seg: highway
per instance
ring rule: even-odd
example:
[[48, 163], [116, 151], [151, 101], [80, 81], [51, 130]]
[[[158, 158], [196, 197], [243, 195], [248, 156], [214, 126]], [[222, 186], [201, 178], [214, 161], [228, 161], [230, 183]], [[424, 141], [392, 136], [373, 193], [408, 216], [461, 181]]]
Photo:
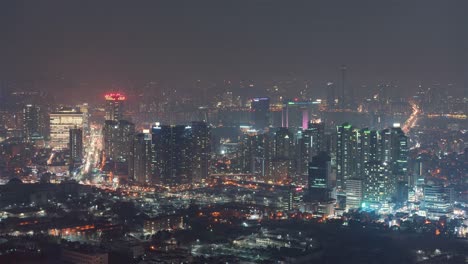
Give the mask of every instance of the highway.
[[413, 110], [410, 116], [406, 121], [402, 128], [403, 132], [406, 134], [408, 134], [412, 128], [416, 125], [418, 118], [421, 112], [418, 105], [414, 101], [410, 101], [410, 104]]
[[73, 178], [79, 182], [90, 183], [98, 183], [101, 179], [98, 177], [96, 177], [95, 168], [99, 168], [100, 157], [100, 153], [102, 149], [102, 130], [100, 126], [96, 125], [92, 125], [91, 129], [91, 133], [89, 138], [86, 142], [84, 149], [84, 158], [83, 165], [76, 169], [76, 173]]

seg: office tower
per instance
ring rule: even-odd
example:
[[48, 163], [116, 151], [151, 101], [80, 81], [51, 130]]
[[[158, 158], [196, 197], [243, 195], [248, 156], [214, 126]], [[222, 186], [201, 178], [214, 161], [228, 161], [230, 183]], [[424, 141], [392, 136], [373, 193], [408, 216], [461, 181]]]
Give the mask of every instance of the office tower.
[[327, 105], [328, 110], [332, 110], [335, 109], [336, 105], [336, 101], [335, 86], [333, 82], [328, 82], [326, 87]]
[[106, 105], [106, 109], [105, 120], [112, 120], [116, 121], [124, 119], [123, 118], [123, 105], [126, 99], [127, 98], [123, 95], [119, 93], [110, 93], [105, 95]]
[[211, 147], [211, 136], [210, 129], [206, 122], [192, 122], [191, 126], [192, 134], [191, 142], [193, 154], [192, 173], [192, 183], [201, 183], [205, 182], [208, 177], [209, 163], [210, 159]]
[[268, 98], [262, 97], [264, 98], [253, 98], [251, 103], [252, 119], [255, 128], [260, 130], [264, 129], [270, 125], [270, 99]]
[[326, 149], [324, 139], [325, 141], [325, 127], [323, 123], [316, 121], [312, 121], [308, 123], [308, 128], [298, 134], [296, 156], [297, 169], [297, 173], [301, 174], [307, 171], [308, 163], [312, 161], [312, 157], [316, 156], [321, 151], [325, 151]]
[[114, 121], [116, 120], [106, 120], [103, 129], [103, 135], [104, 153], [107, 160], [111, 160], [119, 162], [127, 162], [130, 157], [132, 156], [134, 135], [135, 128], [134, 124], [128, 121], [124, 120]]
[[292, 133], [286, 128], [280, 128], [274, 132], [272, 136], [273, 141], [272, 148], [272, 168], [270, 172], [271, 174], [271, 181], [278, 182], [286, 180], [294, 174], [293, 165], [295, 155], [294, 150], [294, 137]]
[[[419, 156], [414, 161], [412, 174], [409, 181], [409, 187], [412, 188], [418, 186], [423, 185], [425, 177], [429, 175], [430, 171], [430, 158], [429, 154], [425, 153], [424, 154], [417, 155]], [[465, 153], [468, 153], [466, 150]]]
[[370, 161], [365, 164], [364, 193], [364, 202], [372, 204], [386, 202], [390, 201], [395, 194], [396, 186], [396, 179], [390, 173], [388, 164], [384, 162], [376, 161]]
[[433, 184], [429, 185], [425, 185], [423, 190], [424, 194], [423, 207], [426, 212], [426, 216], [431, 219], [435, 220], [439, 220], [440, 216], [449, 216], [453, 211], [454, 193], [454, 189], [451, 187], [445, 187], [441, 185]]
[[153, 181], [156, 183], [168, 186], [176, 186], [182, 184], [189, 184], [191, 181], [191, 177], [192, 173], [191, 168], [193, 158], [191, 146], [190, 142], [191, 138], [191, 128], [183, 125], [172, 126], [165, 125], [161, 126], [153, 126], [151, 131], [152, 135], [152, 142], [154, 150], [153, 163]]
[[381, 133], [381, 161], [388, 163], [390, 166], [391, 173], [397, 177], [401, 181], [406, 181], [407, 173], [408, 151], [408, 140], [404, 133], [400, 127], [394, 127], [392, 128], [383, 130]]
[[348, 123], [342, 124], [344, 125], [337, 126], [337, 144], [336, 155], [337, 177], [337, 188], [341, 190], [346, 189], [346, 180], [355, 176], [356, 160], [356, 142], [355, 129]]
[[83, 128], [83, 114], [75, 109], [69, 108], [63, 108], [59, 111], [50, 114], [50, 145], [53, 149], [57, 149], [59, 150], [68, 148], [70, 140], [70, 134], [69, 130], [75, 128]]
[[309, 164], [308, 173], [308, 184], [310, 191], [314, 188], [331, 188], [330, 174], [331, 172], [331, 159], [329, 155], [325, 152], [320, 152], [318, 155], [314, 156]]
[[89, 135], [90, 131], [90, 126], [89, 121], [90, 115], [89, 110], [89, 106], [87, 103], [83, 103], [83, 104], [78, 105], [79, 110], [83, 115], [83, 132], [85, 135]]
[[273, 145], [272, 147], [273, 138], [268, 134], [258, 134], [254, 133], [252, 134], [244, 134], [241, 143], [240, 151], [239, 155], [241, 159], [241, 168], [244, 173], [249, 173], [260, 176], [262, 179], [266, 179], [270, 174], [271, 168], [270, 166], [272, 157]]
[[351, 178], [347, 180], [346, 201], [346, 209], [351, 210], [360, 208], [363, 200], [364, 184], [362, 179], [356, 178]]
[[137, 182], [142, 184], [151, 182], [152, 176], [152, 161], [153, 157], [152, 138], [149, 130], [144, 130], [143, 133], [139, 133], [135, 135], [133, 143], [133, 157], [129, 161], [129, 174], [133, 181]]
[[278, 130], [273, 133], [274, 144], [273, 155], [274, 158], [277, 159], [291, 160], [294, 155], [294, 149], [293, 134], [286, 128], [279, 128]]
[[83, 130], [79, 128], [73, 128], [69, 130], [69, 145], [70, 155], [71, 165], [75, 163], [81, 163], [83, 158]]
[[324, 151], [326, 150], [325, 145], [325, 124], [319, 121], [310, 121], [308, 125], [308, 129], [303, 132], [308, 135], [310, 139], [311, 153], [312, 156], [318, 155], [319, 152]]
[[310, 154], [311, 152], [311, 143], [310, 138], [301, 131], [298, 131], [295, 138], [295, 149], [296, 147], [295, 153], [296, 173], [299, 175], [307, 175], [308, 173], [308, 163], [311, 161], [312, 157]]
[[358, 137], [357, 142], [358, 146], [357, 146], [356, 167], [356, 172], [355, 176], [362, 179], [365, 173], [364, 172], [365, 164], [370, 161], [375, 161], [380, 160], [380, 151], [379, 147], [380, 133], [374, 130], [370, 130], [366, 128], [367, 129], [361, 129], [357, 134]]
[[29, 104], [23, 107], [23, 136], [25, 140], [25, 141], [30, 142], [34, 136], [39, 136], [40, 126], [39, 121], [40, 123], [40, 109], [38, 106]]

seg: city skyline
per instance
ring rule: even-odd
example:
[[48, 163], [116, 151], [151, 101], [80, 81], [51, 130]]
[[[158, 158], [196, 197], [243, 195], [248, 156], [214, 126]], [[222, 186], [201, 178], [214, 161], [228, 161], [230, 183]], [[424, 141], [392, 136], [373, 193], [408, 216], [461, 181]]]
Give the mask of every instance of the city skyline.
[[19, 1], [0, 2], [0, 155], [0, 263], [60, 263], [121, 264], [178, 263], [306, 263], [459, 264], [468, 262], [468, 0], [373, 1], [369, 0], [285, 1], [268, 0], [208, 1], [143, 1], [104, 0], [100, 1]]

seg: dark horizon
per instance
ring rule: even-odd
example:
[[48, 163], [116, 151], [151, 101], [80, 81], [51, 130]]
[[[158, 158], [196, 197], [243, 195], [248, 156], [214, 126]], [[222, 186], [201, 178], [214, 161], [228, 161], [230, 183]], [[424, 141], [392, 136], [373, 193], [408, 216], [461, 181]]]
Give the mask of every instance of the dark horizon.
[[193, 89], [193, 82], [199, 79], [209, 81], [252, 79], [259, 83], [287, 79], [307, 80], [318, 93], [327, 81], [340, 81], [339, 66], [345, 64], [349, 67], [348, 81], [358, 93], [365, 94], [367, 90], [360, 88], [363, 84], [372, 87], [381, 83], [393, 83], [401, 87], [396, 93], [406, 96], [416, 91], [418, 84], [430, 85], [434, 83], [453, 84], [451, 93], [459, 95], [468, 87], [468, 3], [462, 0], [444, 1], [379, 2], [360, 1], [324, 1], [316, 2], [302, 1], [291, 3], [238, 1], [229, 3], [215, 1], [179, 2], [148, 1], [130, 5], [124, 1], [82, 1], [73, 3], [57, 1], [37, 2], [15, 1], [0, 4], [0, 31], [4, 39], [0, 44], [0, 80], [22, 83], [33, 83], [37, 89], [48, 91], [60, 98], [71, 95], [87, 100], [100, 93], [118, 88], [128, 89], [150, 80], [157, 80], [169, 87], [180, 89]]

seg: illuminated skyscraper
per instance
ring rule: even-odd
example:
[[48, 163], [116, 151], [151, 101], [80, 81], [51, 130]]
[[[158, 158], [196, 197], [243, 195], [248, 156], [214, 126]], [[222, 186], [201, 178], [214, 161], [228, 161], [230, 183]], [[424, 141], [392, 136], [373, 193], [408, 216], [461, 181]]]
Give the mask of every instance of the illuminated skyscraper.
[[83, 158], [83, 130], [79, 128], [73, 128], [69, 130], [69, 141], [70, 159], [72, 164], [77, 163], [81, 163]]
[[355, 157], [356, 161], [356, 170], [355, 177], [363, 179], [365, 173], [364, 169], [367, 162], [380, 160], [380, 150], [379, 146], [380, 134], [377, 130], [371, 130], [367, 129], [362, 129], [356, 132], [357, 140], [356, 138], [357, 145], [356, 150], [357, 148], [357, 156]]
[[89, 118], [90, 118], [89, 107], [88, 103], [84, 103], [76, 106], [80, 109], [79, 110], [83, 115], [83, 131], [84, 135], [89, 135], [90, 131], [90, 127]]
[[204, 182], [208, 177], [209, 162], [210, 158], [211, 148], [211, 138], [210, 129], [206, 122], [192, 122], [191, 127], [192, 132], [191, 135], [191, 142], [193, 154], [192, 167], [192, 183], [200, 183]]
[[424, 196], [423, 207], [426, 212], [428, 218], [432, 219], [437, 220], [442, 216], [449, 216], [453, 212], [454, 194], [454, 189], [451, 187], [446, 187], [439, 185], [434, 184], [432, 185], [428, 185], [424, 186]]
[[192, 174], [191, 167], [193, 158], [191, 145], [190, 142], [192, 133], [191, 128], [183, 125], [171, 126], [165, 125], [161, 126], [152, 126], [152, 143], [154, 148], [153, 165], [153, 181], [156, 183], [171, 186], [176, 186], [180, 184], [187, 184], [191, 183], [191, 178]]
[[135, 135], [133, 143], [133, 155], [129, 162], [129, 174], [132, 179], [137, 182], [142, 184], [151, 182], [152, 178], [152, 163], [153, 151], [150, 130], [144, 131]]
[[325, 152], [320, 152], [318, 155], [314, 156], [309, 164], [309, 168], [308, 173], [309, 178], [308, 181], [309, 189], [318, 188], [331, 188], [330, 174], [331, 172], [331, 159], [329, 155]]
[[326, 150], [325, 145], [325, 124], [319, 121], [317, 122], [309, 122], [308, 127], [309, 128], [302, 133], [309, 135], [311, 150], [311, 155], [312, 157], [318, 155], [320, 151], [324, 151]]
[[308, 163], [312, 161], [312, 157], [316, 156], [321, 151], [325, 151], [326, 149], [325, 144], [324, 123], [314, 121], [308, 123], [308, 128], [304, 130], [297, 133], [296, 158], [296, 173], [302, 174], [307, 173]]
[[400, 127], [396, 126], [395, 127], [388, 129], [383, 130], [381, 133], [381, 161], [388, 163], [390, 166], [390, 171], [393, 175], [397, 176], [399, 181], [406, 181], [407, 173], [408, 151], [408, 139]]
[[293, 134], [286, 128], [279, 128], [278, 130], [274, 132], [274, 142], [273, 157], [276, 159], [280, 159], [291, 160], [294, 156]]
[[241, 147], [239, 148], [241, 160], [241, 168], [244, 173], [251, 173], [259, 176], [264, 178], [269, 176], [271, 171], [270, 165], [272, 157], [272, 142], [273, 140], [269, 134], [253, 134], [244, 134], [241, 143]]
[[364, 186], [363, 179], [355, 178], [351, 178], [347, 180], [346, 201], [346, 209], [357, 209], [361, 207], [362, 202], [363, 198]]
[[337, 181], [337, 187], [342, 190], [346, 188], [346, 180], [350, 178], [355, 177], [356, 157], [356, 147], [357, 149], [355, 130], [349, 123], [342, 124], [344, 125], [337, 126], [337, 147], [336, 151]]
[[127, 162], [132, 155], [133, 149], [133, 144], [135, 127], [134, 124], [128, 121], [124, 120], [114, 121], [116, 120], [106, 120], [103, 129], [103, 140], [105, 155], [108, 160]]
[[70, 129], [79, 128], [83, 128], [83, 114], [75, 109], [68, 108], [68, 109], [63, 108], [59, 111], [50, 114], [50, 146], [55, 149], [67, 149], [69, 146], [70, 138]]
[[38, 106], [29, 104], [24, 106], [23, 111], [23, 134], [24, 138], [27, 142], [31, 141], [34, 136], [35, 135], [39, 135], [40, 127], [40, 109]]
[[126, 98], [125, 96], [119, 93], [110, 93], [105, 95], [106, 105], [106, 109], [105, 120], [112, 120], [116, 121], [124, 119], [123, 118], [123, 105]]
[[387, 163], [378, 161], [370, 161], [365, 164], [364, 192], [364, 202], [369, 203], [381, 203], [390, 201], [395, 194], [396, 186], [396, 180], [394, 176], [389, 172], [389, 168]]
[[253, 98], [251, 104], [252, 118], [255, 128], [262, 130], [269, 126], [270, 124], [270, 99], [265, 97], [263, 98]]
[[273, 182], [277, 182], [284, 181], [290, 178], [294, 175], [293, 164], [295, 155], [294, 142], [293, 134], [286, 128], [279, 128], [277, 131], [273, 132], [272, 139], [273, 139], [272, 150], [272, 154], [270, 174], [268, 180]]

